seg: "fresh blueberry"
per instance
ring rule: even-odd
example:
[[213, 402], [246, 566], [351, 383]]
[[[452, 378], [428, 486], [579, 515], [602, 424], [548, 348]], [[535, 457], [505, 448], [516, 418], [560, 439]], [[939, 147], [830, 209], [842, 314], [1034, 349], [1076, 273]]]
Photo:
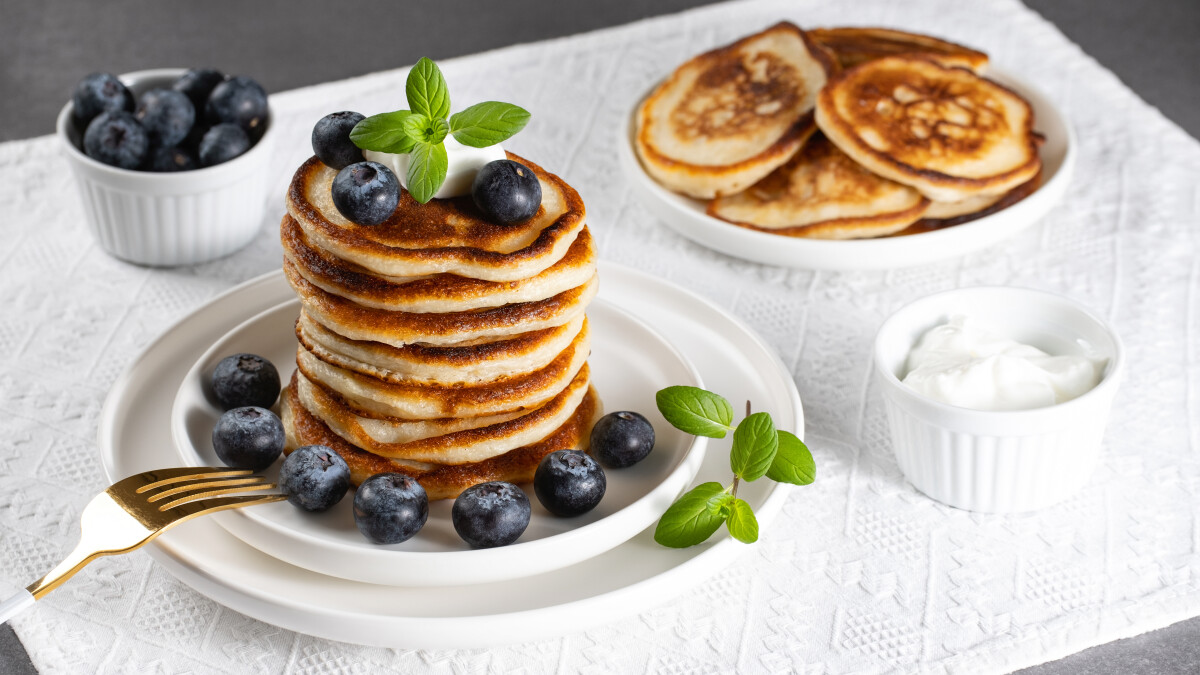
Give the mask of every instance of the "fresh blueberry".
[[112, 111], [99, 114], [90, 122], [84, 135], [84, 150], [87, 155], [106, 164], [127, 169], [138, 169], [148, 156], [150, 143], [147, 133], [132, 113], [121, 111]]
[[299, 447], [286, 456], [279, 473], [279, 487], [290, 503], [306, 511], [315, 512], [326, 511], [342, 499], [350, 487], [350, 473], [348, 465], [340, 455], [329, 447], [317, 445]]
[[156, 172], [170, 172], [191, 170], [199, 167], [198, 163], [194, 156], [181, 147], [173, 146], [171, 147], [157, 147], [150, 153], [149, 170]]
[[332, 198], [335, 206], [341, 214], [349, 220], [360, 225], [376, 225], [384, 222], [392, 215], [399, 201], [400, 187], [398, 180], [392, 171], [379, 163], [365, 161], [348, 165], [339, 171], [332, 184]]
[[479, 170], [472, 183], [471, 194], [476, 206], [487, 215], [502, 224], [512, 224], [524, 221], [533, 216], [539, 209], [541, 202], [541, 191], [540, 184], [536, 176], [527, 166], [514, 161], [505, 159], [489, 162]]
[[573, 517], [590, 511], [600, 502], [606, 490], [606, 476], [599, 464], [585, 453], [575, 450], [560, 450], [543, 457], [536, 470], [534, 480], [535, 493], [544, 507], [554, 515], [562, 517]]
[[314, 153], [323, 163], [332, 168], [340, 170], [353, 163], [364, 161], [363, 152], [350, 140], [350, 131], [365, 117], [358, 112], [344, 111], [327, 115], [317, 122], [313, 129], [311, 139]]
[[208, 98], [205, 108], [205, 115], [212, 124], [236, 124], [248, 133], [265, 126], [268, 113], [268, 105], [266, 92], [257, 82], [247, 76], [237, 76], [217, 84]]
[[628, 411], [620, 411], [605, 415], [594, 425], [590, 437], [591, 452], [604, 466], [612, 468], [622, 468], [630, 466], [644, 459], [653, 449], [655, 442], [654, 429], [648, 420], [639, 413]]
[[429, 515], [427, 494], [423, 487], [414, 479], [399, 473], [375, 474], [361, 483], [355, 494], [353, 505], [355, 523], [364, 537], [374, 544], [391, 544], [403, 542], [414, 536], [425, 524]]
[[223, 358], [214, 369], [211, 378], [212, 389], [219, 403], [227, 410], [238, 407], [253, 406], [268, 408], [274, 404], [281, 390], [281, 381], [277, 370], [269, 360], [257, 355], [246, 353], [240, 353]]
[[246, 152], [250, 147], [250, 141], [245, 131], [238, 125], [223, 123], [214, 126], [206, 132], [200, 142], [198, 153], [201, 165], [207, 167], [226, 162], [235, 158]]
[[195, 118], [194, 106], [185, 94], [171, 89], [152, 89], [142, 94], [135, 112], [135, 116], [146, 130], [152, 142], [165, 147], [176, 145], [186, 138], [193, 125]]
[[192, 103], [199, 117], [204, 111], [206, 103], [211, 93], [216, 86], [225, 80], [225, 76], [220, 72], [214, 69], [200, 68], [194, 68], [187, 71], [172, 85], [173, 89], [186, 95]]
[[475, 485], [462, 492], [456, 499], [452, 508], [452, 523], [459, 536], [473, 548], [489, 548], [508, 545], [517, 540], [526, 529], [530, 521], [531, 507], [526, 494], [515, 484], [504, 482], [488, 482]]
[[134, 106], [134, 99], [132, 94], [119, 79], [109, 73], [91, 73], [78, 83], [73, 95], [73, 116], [80, 129], [84, 129], [95, 117], [104, 112], [117, 111], [133, 112]]
[[247, 406], [232, 409], [222, 414], [212, 432], [212, 442], [217, 455], [227, 465], [235, 468], [259, 471], [266, 468], [277, 459], [285, 446], [285, 432], [281, 420], [272, 412], [261, 407]]

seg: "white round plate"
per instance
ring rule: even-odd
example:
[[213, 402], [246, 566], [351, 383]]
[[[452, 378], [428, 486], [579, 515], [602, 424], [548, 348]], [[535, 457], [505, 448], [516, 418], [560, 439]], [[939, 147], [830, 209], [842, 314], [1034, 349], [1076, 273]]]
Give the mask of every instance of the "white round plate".
[[[719, 571], [749, 548], [720, 532], [705, 544], [677, 551], [654, 544], [651, 527], [601, 555], [567, 567], [526, 578], [470, 586], [406, 587], [368, 584], [315, 573], [280, 561], [240, 541], [210, 518], [199, 518], [166, 533], [145, 549], [164, 569], [199, 592], [236, 611], [284, 628], [339, 641], [395, 648], [474, 648], [555, 637], [641, 612], [681, 594]], [[241, 285], [193, 312], [148, 347], [114, 384], [101, 415], [98, 438], [102, 464], [110, 480], [178, 463], [169, 427], [172, 399], [190, 368], [212, 344], [237, 324], [293, 297], [281, 274], [273, 273]], [[752, 399], [754, 409], [770, 412], [779, 427], [804, 435], [801, 402], [791, 375], [769, 348], [733, 316], [695, 295], [656, 277], [602, 262], [600, 297], [650, 323], [696, 365], [707, 387], [736, 402]], [[764, 539], [792, 488], [762, 479], [742, 486], [738, 494], [754, 507]], [[729, 438], [712, 441], [694, 482], [729, 481]]]
[[[369, 583], [411, 586], [461, 585], [524, 577], [570, 565], [609, 550], [656, 522], [673, 500], [690, 484], [703, 459], [706, 440], [675, 430], [657, 411], [653, 394], [660, 389], [676, 384], [704, 386], [694, 368], [665, 339], [642, 322], [601, 298], [587, 309], [592, 336], [591, 379], [607, 411], [632, 410], [646, 415], [656, 431], [654, 452], [631, 468], [606, 470], [607, 490], [601, 502], [594, 510], [574, 518], [557, 518], [544, 509], [529, 485], [523, 486], [532, 504], [531, 523], [516, 543], [500, 548], [472, 550], [455, 534], [450, 515], [453, 499], [431, 502], [428, 522], [416, 537], [398, 545], [376, 546], [364, 539], [354, 524], [351, 493], [326, 514], [306, 513], [286, 502], [214, 514], [213, 519], [244, 542], [286, 562], [321, 573]], [[211, 442], [211, 432], [222, 411], [209, 399], [207, 382], [218, 361], [231, 354], [246, 352], [261, 355], [276, 365], [286, 383], [295, 367], [296, 343], [293, 326], [300, 310], [299, 301], [293, 299], [265, 311], [236, 326], [199, 358], [178, 389], [171, 416], [174, 441], [184, 466], [221, 466]], [[263, 474], [276, 481], [281, 462], [276, 462]]]
[[755, 262], [796, 268], [826, 270], [877, 270], [912, 266], [965, 254], [1015, 235], [1043, 217], [1063, 196], [1073, 173], [1077, 140], [1071, 125], [1042, 92], [1013, 76], [992, 68], [987, 77], [1016, 91], [1030, 102], [1035, 112], [1035, 128], [1047, 137], [1039, 152], [1043, 162], [1042, 185], [1034, 193], [1012, 206], [974, 221], [929, 232], [904, 236], [853, 240], [823, 240], [784, 236], [743, 228], [705, 214], [707, 203], [680, 195], [661, 186], [645, 172], [633, 148], [636, 109], [645, 96], [638, 100], [619, 132], [618, 145], [619, 165], [643, 204], [666, 225], [693, 241], [719, 252]]

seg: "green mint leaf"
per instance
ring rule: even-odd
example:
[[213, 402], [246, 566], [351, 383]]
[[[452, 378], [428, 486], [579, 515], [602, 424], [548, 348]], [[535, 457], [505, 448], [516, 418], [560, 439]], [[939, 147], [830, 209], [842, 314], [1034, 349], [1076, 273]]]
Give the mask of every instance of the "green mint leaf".
[[656, 403], [659, 410], [670, 424], [683, 431], [694, 435], [716, 438], [724, 438], [732, 423], [733, 413], [730, 403], [722, 397], [699, 388], [687, 386], [671, 386], [656, 393]]
[[815, 480], [815, 462], [810, 451], [800, 439], [790, 432], [778, 430], [778, 451], [775, 457], [766, 473], [767, 477], [774, 481], [798, 485], [809, 485]]
[[750, 505], [740, 498], [735, 498], [730, 505], [730, 513], [725, 522], [729, 533], [736, 539], [746, 544], [757, 542], [759, 531], [759, 526], [755, 515]]
[[403, 121], [403, 131], [409, 138], [416, 142], [435, 144], [441, 144], [449, 131], [449, 126], [444, 119], [432, 119], [422, 114], [412, 114]]
[[413, 141], [404, 131], [405, 120], [413, 115], [410, 111], [403, 110], [371, 116], [361, 121], [350, 132], [350, 137], [357, 147], [365, 150], [401, 154], [410, 152], [413, 146]]
[[720, 511], [719, 505], [715, 510], [710, 503], [725, 493], [724, 489], [718, 482], [708, 482], [700, 485], [687, 492], [666, 510], [655, 529], [654, 540], [664, 546], [674, 548], [684, 548], [698, 544], [706, 540], [719, 528], [725, 517]]
[[446, 177], [448, 166], [447, 154], [444, 145], [418, 142], [412, 150], [410, 156], [410, 161], [406, 177], [406, 186], [408, 190], [417, 201], [424, 204], [428, 202], [442, 185]]
[[734, 434], [730, 460], [732, 471], [743, 480], [753, 481], [763, 476], [768, 470], [776, 456], [779, 444], [779, 439], [770, 414], [760, 411], [749, 416], [740, 422]]
[[464, 145], [480, 148], [503, 142], [523, 129], [530, 119], [530, 113], [522, 108], [508, 103], [490, 101], [474, 105], [449, 117], [450, 128], [456, 140]]
[[432, 119], [445, 119], [450, 113], [450, 100], [447, 84], [438, 66], [430, 59], [423, 57], [410, 71], [406, 84], [406, 93], [408, 102], [412, 111], [426, 116]]

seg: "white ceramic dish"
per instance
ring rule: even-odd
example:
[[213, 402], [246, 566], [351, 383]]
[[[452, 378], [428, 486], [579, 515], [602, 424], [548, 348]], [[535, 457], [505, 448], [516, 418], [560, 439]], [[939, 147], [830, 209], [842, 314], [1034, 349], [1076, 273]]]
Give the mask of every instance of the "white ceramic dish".
[[[134, 263], [158, 266], [169, 266], [199, 263], [228, 255], [248, 244], [259, 232], [267, 198], [270, 159], [275, 141], [270, 118], [263, 136], [246, 153], [228, 162], [206, 168], [169, 173], [134, 171], [106, 165], [85, 155], [80, 148], [82, 133], [71, 120], [73, 105], [68, 101], [57, 118], [57, 132], [75, 179], [87, 221], [100, 246], [113, 256]], [[160, 69], [135, 72], [119, 76], [136, 97], [154, 87], [168, 87], [186, 71], [182, 69]]]
[[1001, 211], [970, 222], [927, 233], [886, 238], [838, 241], [787, 237], [739, 227], [705, 214], [706, 203], [671, 192], [654, 181], [642, 168], [632, 144], [635, 128], [634, 113], [642, 98], [633, 105], [624, 125], [619, 129], [617, 142], [620, 171], [628, 177], [634, 192], [646, 207], [665, 224], [687, 238], [721, 253], [761, 263], [807, 269], [832, 270], [874, 270], [913, 266], [960, 255], [985, 247], [1012, 236], [1035, 223], [1063, 197], [1073, 172], [1077, 140], [1072, 127], [1046, 96], [1032, 86], [993, 67], [986, 76], [1013, 89], [1029, 100], [1035, 111], [1035, 128], [1047, 137], [1040, 151], [1043, 162], [1043, 185], [1029, 197]]
[[[164, 535], [144, 549], [170, 573], [203, 594], [239, 612], [282, 627], [340, 641], [389, 647], [469, 648], [533, 640], [571, 633], [649, 609], [678, 595], [719, 571], [749, 548], [721, 533], [700, 546], [677, 551], [654, 545], [650, 528], [604, 554], [568, 567], [527, 578], [470, 586], [411, 588], [367, 584], [319, 574], [277, 560], [238, 540], [211, 519], [196, 519]], [[103, 409], [99, 429], [100, 457], [108, 478], [113, 479], [178, 461], [171, 446], [170, 411], [173, 396], [192, 364], [217, 340], [238, 323], [293, 297], [281, 275], [274, 273], [239, 286], [192, 313], [147, 348], [114, 385]], [[601, 297], [650, 322], [697, 367], [707, 386], [735, 401], [751, 399], [755, 408], [771, 412], [779, 427], [803, 434], [804, 424], [800, 399], [790, 374], [770, 349], [733, 316], [691, 293], [662, 280], [619, 266], [601, 263]], [[766, 538], [791, 489], [766, 480], [743, 485], [739, 494], [753, 505]], [[712, 442], [695, 481], [729, 481], [728, 439]]]
[[[377, 546], [366, 541], [354, 525], [351, 493], [326, 514], [308, 514], [285, 502], [216, 514], [212, 518], [241, 540], [283, 561], [321, 573], [369, 583], [416, 586], [482, 583], [527, 576], [570, 565], [613, 548], [657, 521], [676, 496], [689, 486], [703, 459], [706, 440], [685, 434], [670, 426], [655, 409], [654, 392], [674, 384], [704, 385], [692, 365], [658, 333], [602, 298], [587, 309], [592, 337], [592, 380], [607, 411], [634, 410], [645, 414], [656, 430], [655, 450], [643, 461], [631, 468], [606, 470], [607, 490], [599, 506], [576, 518], [557, 518], [548, 513], [535, 498], [531, 485], [523, 485], [533, 507], [530, 525], [514, 545], [472, 551], [455, 533], [449, 516], [453, 500], [432, 501], [429, 521], [415, 538], [397, 545]], [[301, 308], [294, 299], [262, 312], [231, 330], [198, 359], [179, 387], [171, 415], [174, 441], [184, 466], [221, 466], [211, 444], [211, 432], [221, 412], [206, 395], [206, 384], [216, 363], [229, 354], [245, 352], [262, 355], [278, 366], [285, 383], [294, 369], [296, 349], [293, 326]], [[279, 461], [265, 472], [274, 481], [279, 471]]]
[[[928, 496], [955, 507], [982, 512], [1018, 512], [1039, 509], [1061, 501], [1079, 490], [1095, 468], [1107, 419], [1124, 367], [1124, 351], [1119, 337], [1104, 321], [1066, 297], [1034, 290], [1005, 287], [975, 287], [934, 294], [903, 307], [885, 321], [877, 334], [874, 350], [875, 378], [883, 393], [897, 462], [908, 479]], [[1043, 408], [1015, 411], [979, 411], [949, 405], [924, 397], [902, 383], [908, 354], [922, 335], [956, 313], [975, 318], [1006, 336], [1052, 354], [1078, 354], [1108, 361], [1099, 385], [1074, 400]]]

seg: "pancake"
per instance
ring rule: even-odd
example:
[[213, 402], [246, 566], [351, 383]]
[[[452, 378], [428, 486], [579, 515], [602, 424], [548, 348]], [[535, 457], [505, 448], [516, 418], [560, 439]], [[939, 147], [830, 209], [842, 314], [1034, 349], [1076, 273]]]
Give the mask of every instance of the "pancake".
[[587, 330], [581, 330], [571, 344], [543, 368], [473, 385], [414, 383], [392, 373], [355, 362], [334, 363], [323, 358], [301, 339], [297, 352], [297, 366], [305, 377], [340, 395], [361, 414], [404, 419], [430, 419], [446, 417], [474, 417], [534, 408], [551, 399], [567, 386], [579, 371], [590, 354], [590, 337]]
[[541, 459], [552, 452], [570, 448], [587, 450], [591, 427], [602, 411], [599, 399], [590, 387], [570, 417], [549, 435], [537, 442], [480, 462], [457, 465], [429, 465], [423, 468], [415, 468], [365, 451], [341, 438], [296, 401], [296, 384], [293, 379], [292, 385], [285, 389], [280, 404], [281, 416], [287, 435], [286, 453], [305, 445], [324, 445], [336, 451], [349, 465], [352, 483], [356, 486], [369, 477], [379, 473], [396, 472], [409, 475], [420, 483], [431, 500], [451, 499], [472, 485], [489, 481], [530, 482]]
[[834, 67], [824, 50], [817, 48], [796, 25], [784, 22], [731, 44], [695, 57], [677, 68], [638, 108], [635, 147], [648, 174], [669, 189], [701, 199], [742, 191], [787, 161], [815, 131], [811, 115], [818, 91], [824, 86]]
[[288, 191], [287, 212], [301, 227], [311, 245], [376, 274], [394, 277], [415, 277], [444, 273], [492, 281], [515, 281], [535, 276], [561, 259], [584, 226], [585, 208], [577, 193], [562, 180], [529, 161], [508, 152], [508, 157], [529, 167], [538, 178], [542, 191], [542, 204], [537, 213], [523, 223], [507, 226], [491, 222], [476, 208], [470, 196], [433, 200], [421, 205], [404, 189], [396, 210], [386, 222], [372, 226], [357, 225], [345, 219], [332, 204], [331, 185], [337, 172], [313, 156], [296, 171]]
[[596, 274], [583, 285], [563, 292], [544, 300], [462, 312], [430, 313], [397, 312], [363, 306], [327, 292], [307, 281], [290, 261], [285, 260], [283, 266], [286, 278], [299, 297], [306, 312], [310, 318], [342, 336], [355, 340], [374, 341], [397, 347], [416, 343], [443, 346], [484, 339], [494, 340], [565, 324], [582, 314], [596, 292], [598, 283]]
[[412, 429], [405, 426], [407, 420], [363, 416], [337, 394], [309, 380], [299, 370], [295, 375], [297, 401], [338, 435], [364, 450], [383, 457], [441, 464], [460, 464], [480, 461], [535, 442], [548, 435], [570, 416], [589, 386], [590, 372], [586, 364], [564, 390], [540, 407], [519, 416], [497, 424], [467, 429], [433, 437], [413, 439]]
[[[897, 234], [898, 236], [928, 232], [973, 221], [1005, 209], [1021, 201], [1033, 193], [1040, 187], [1043, 175], [1039, 172], [1033, 179], [1002, 195], [977, 198], [954, 204], [940, 204], [933, 203], [923, 218]], [[939, 206], [935, 211], [934, 206]]]
[[366, 307], [416, 313], [460, 311], [542, 300], [586, 283], [595, 273], [596, 257], [590, 233], [585, 226], [562, 258], [541, 273], [529, 278], [512, 281], [496, 282], [443, 274], [414, 278], [382, 277], [312, 246], [299, 225], [291, 216], [285, 216], [281, 225], [281, 237], [286, 258], [307, 281], [327, 292], [348, 299]]
[[988, 54], [958, 44], [930, 36], [883, 28], [839, 27], [811, 29], [806, 33], [814, 42], [831, 50], [842, 69], [849, 69], [866, 62], [890, 56], [913, 54], [918, 54], [945, 67], [962, 67], [981, 74], [988, 66]]
[[791, 160], [758, 183], [741, 193], [719, 197], [710, 202], [707, 211], [712, 216], [754, 229], [788, 236], [827, 239], [846, 239], [882, 236], [902, 230], [922, 217], [930, 201], [914, 189], [880, 177], [861, 167], [822, 136], [816, 136]]
[[1028, 102], [1010, 90], [961, 68], [944, 68], [924, 58], [897, 56], [866, 62], [833, 78], [817, 99], [816, 122], [828, 138], [855, 161], [876, 174], [913, 187], [934, 201], [954, 202], [982, 194], [1002, 194], [1031, 179], [1041, 167], [1033, 130], [1033, 112]]

